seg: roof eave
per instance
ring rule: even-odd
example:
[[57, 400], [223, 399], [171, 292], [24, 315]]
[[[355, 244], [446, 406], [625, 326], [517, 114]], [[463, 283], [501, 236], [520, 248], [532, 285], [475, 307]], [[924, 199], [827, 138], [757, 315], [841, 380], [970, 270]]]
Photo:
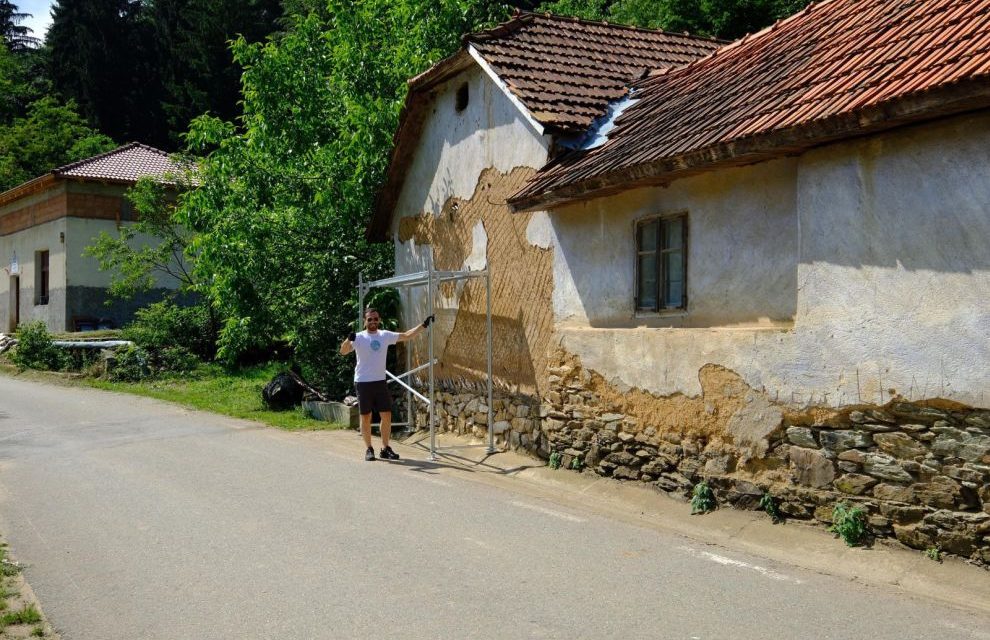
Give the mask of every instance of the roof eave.
[[923, 122], [990, 107], [990, 84], [985, 76], [979, 76], [920, 93], [906, 96], [851, 113], [810, 122], [789, 128], [718, 144], [683, 155], [670, 157], [606, 173], [587, 180], [567, 184], [555, 189], [507, 199], [512, 212], [530, 212], [550, 209], [564, 205], [597, 198], [640, 187], [668, 184], [672, 181], [724, 167], [752, 164], [803, 152], [815, 147], [847, 139], [874, 134], [901, 126]]
[[23, 197], [43, 191], [53, 185], [59, 178], [53, 173], [48, 173], [16, 186], [4, 192], [0, 193], [0, 207], [4, 206]]
[[407, 81], [407, 94], [399, 116], [399, 124], [393, 137], [393, 143], [384, 184], [379, 190], [373, 206], [371, 218], [365, 230], [366, 239], [373, 242], [383, 242], [388, 240], [387, 230], [391, 223], [392, 213], [405, 183], [405, 168], [415, 151], [419, 133], [427, 112], [426, 103], [429, 95], [437, 86], [471, 66], [475, 62], [464, 48], [435, 64], [429, 69]]

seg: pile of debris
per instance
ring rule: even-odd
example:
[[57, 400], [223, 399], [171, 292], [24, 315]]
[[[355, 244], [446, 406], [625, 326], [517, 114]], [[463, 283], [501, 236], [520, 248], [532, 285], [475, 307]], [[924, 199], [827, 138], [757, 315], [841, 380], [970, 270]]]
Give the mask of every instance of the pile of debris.
[[17, 344], [17, 340], [13, 336], [9, 336], [0, 332], [0, 354], [3, 354]]
[[305, 399], [315, 399], [326, 402], [327, 398], [317, 390], [305, 382], [300, 375], [290, 369], [276, 374], [272, 380], [266, 384], [262, 391], [262, 399], [266, 407], [278, 411], [290, 409], [298, 405]]

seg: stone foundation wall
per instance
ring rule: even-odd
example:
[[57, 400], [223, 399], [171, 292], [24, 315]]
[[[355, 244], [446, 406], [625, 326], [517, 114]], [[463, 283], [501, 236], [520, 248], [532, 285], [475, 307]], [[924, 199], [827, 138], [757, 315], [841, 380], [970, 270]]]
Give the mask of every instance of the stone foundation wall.
[[[866, 510], [873, 535], [895, 538], [916, 550], [939, 546], [943, 551], [990, 564], [990, 411], [942, 401], [910, 402], [895, 400], [885, 405], [791, 410], [772, 403], [722, 370], [698, 374], [710, 382], [701, 398], [671, 398], [670, 412], [648, 413], [637, 389], [619, 394], [572, 360], [549, 367], [550, 389], [539, 399], [502, 390], [493, 395], [494, 427], [497, 445], [547, 458], [554, 451], [562, 454], [562, 466], [621, 480], [648, 484], [665, 493], [687, 497], [696, 483], [705, 480], [714, 490], [719, 503], [757, 510], [762, 496], [769, 491], [786, 516], [829, 524], [834, 506], [841, 501]], [[449, 381], [438, 384], [436, 415], [439, 430], [482, 438], [487, 437], [487, 401], [484, 386], [476, 381]], [[420, 406], [416, 425], [428, 425], [426, 412]], [[704, 420], [688, 409], [696, 403]], [[680, 425], [671, 416], [682, 415]]]

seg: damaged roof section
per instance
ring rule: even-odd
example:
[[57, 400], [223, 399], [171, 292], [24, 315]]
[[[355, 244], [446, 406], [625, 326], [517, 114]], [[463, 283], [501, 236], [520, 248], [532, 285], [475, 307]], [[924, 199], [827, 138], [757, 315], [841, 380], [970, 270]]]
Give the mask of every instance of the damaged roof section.
[[631, 83], [649, 72], [677, 67], [706, 56], [726, 43], [716, 40], [537, 13], [517, 12], [512, 19], [489, 30], [464, 36], [459, 51], [408, 81], [408, 92], [393, 141], [393, 148], [385, 183], [380, 191], [366, 234], [372, 240], [385, 240], [393, 211], [404, 183], [407, 165], [412, 161], [434, 92], [446, 81], [478, 63], [468, 50], [472, 49], [497, 82], [526, 113], [526, 117], [539, 124], [547, 134], [575, 137], [585, 133], [597, 119], [607, 113], [610, 102], [623, 98]]
[[605, 113], [608, 103], [624, 96], [631, 82], [651, 71], [682, 66], [710, 54], [725, 43], [711, 39], [536, 13], [519, 13], [510, 21], [490, 30], [465, 36], [464, 44], [474, 48], [536, 120], [553, 133], [583, 133], [594, 120]]
[[990, 0], [831, 0], [811, 6], [781, 23], [721, 49], [707, 59], [637, 82], [637, 102], [618, 118], [606, 144], [590, 151], [568, 153], [547, 166], [522, 190], [509, 200], [515, 210], [532, 210], [612, 193], [638, 185], [659, 184], [718, 166], [750, 163], [800, 151], [815, 145], [917, 121], [990, 106]]

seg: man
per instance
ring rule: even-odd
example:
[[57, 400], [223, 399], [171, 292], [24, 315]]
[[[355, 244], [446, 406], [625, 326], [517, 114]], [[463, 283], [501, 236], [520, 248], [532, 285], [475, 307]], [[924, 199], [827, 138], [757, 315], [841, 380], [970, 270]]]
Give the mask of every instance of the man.
[[398, 460], [399, 456], [389, 446], [391, 431], [391, 400], [386, 381], [386, 359], [388, 347], [399, 342], [404, 342], [416, 336], [433, 322], [434, 316], [430, 315], [422, 324], [403, 333], [398, 333], [379, 329], [381, 322], [379, 311], [369, 307], [364, 314], [365, 330], [358, 333], [352, 333], [341, 343], [340, 354], [345, 355], [355, 351], [357, 355], [355, 378], [359, 407], [361, 432], [366, 448], [365, 461], [375, 461], [375, 456], [371, 438], [372, 411], [378, 411], [381, 417], [380, 432], [382, 444], [379, 457], [386, 460]]

